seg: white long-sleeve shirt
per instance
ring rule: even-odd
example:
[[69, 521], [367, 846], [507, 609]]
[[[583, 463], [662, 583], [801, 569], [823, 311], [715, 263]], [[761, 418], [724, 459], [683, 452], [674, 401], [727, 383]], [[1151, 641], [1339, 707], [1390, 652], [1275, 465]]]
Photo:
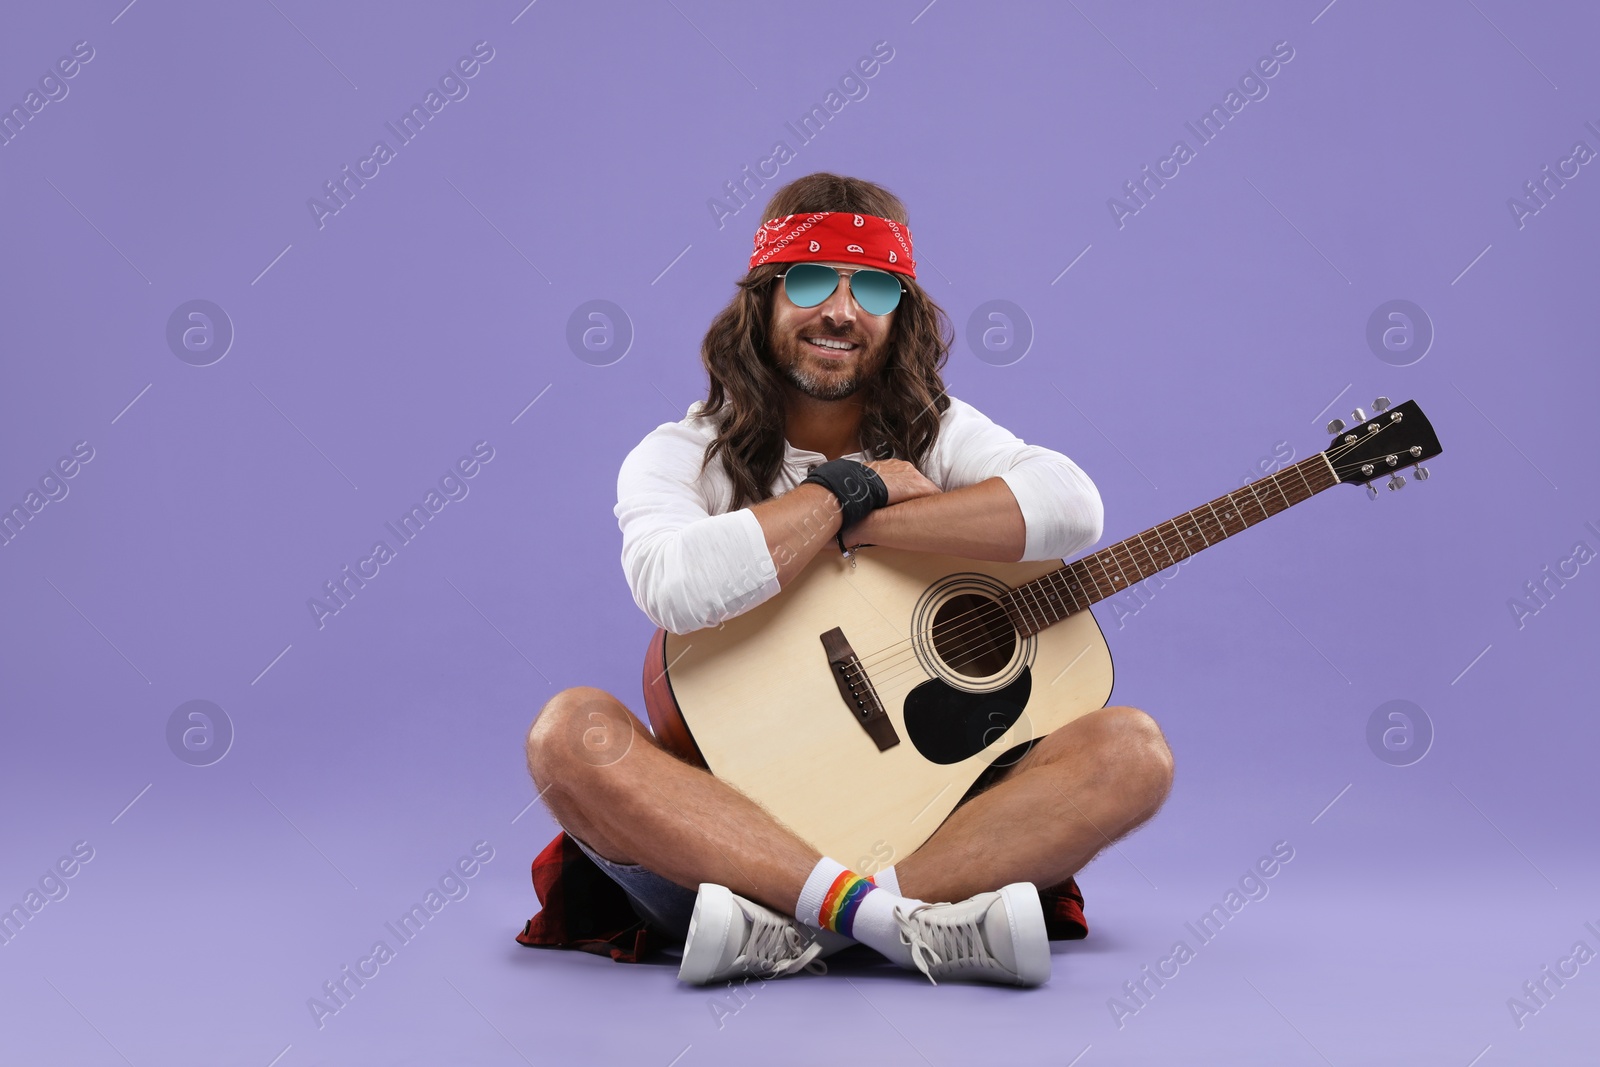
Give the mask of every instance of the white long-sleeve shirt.
[[[748, 507], [730, 511], [732, 486], [719, 457], [700, 473], [701, 456], [716, 433], [713, 420], [699, 416], [703, 401], [695, 402], [681, 422], [659, 424], [625, 458], [618, 473], [618, 502], [614, 509], [623, 537], [621, 561], [636, 603], [655, 624], [679, 635], [715, 625], [762, 603], [781, 590], [761, 524]], [[968, 404], [952, 396], [935, 443], [918, 469], [944, 492], [1000, 476], [1015, 496], [1025, 523], [1024, 561], [1063, 558], [1098, 541], [1103, 528], [1103, 504], [1093, 481], [1066, 455], [1023, 441]], [[776, 496], [796, 487], [825, 455], [797, 448], [785, 441], [784, 461], [770, 490]], [[866, 462], [868, 455], [858, 451], [846, 457]]]

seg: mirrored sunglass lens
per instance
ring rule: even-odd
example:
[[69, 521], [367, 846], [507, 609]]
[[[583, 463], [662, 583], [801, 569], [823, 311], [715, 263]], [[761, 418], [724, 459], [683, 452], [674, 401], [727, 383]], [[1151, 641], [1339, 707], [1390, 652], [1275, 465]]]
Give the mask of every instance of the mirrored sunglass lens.
[[900, 282], [889, 273], [871, 269], [859, 269], [850, 277], [851, 288], [857, 301], [863, 309], [874, 315], [884, 315], [896, 307], [900, 298]]
[[785, 291], [790, 301], [799, 307], [808, 308], [816, 306], [829, 297], [838, 285], [839, 274], [832, 268], [818, 264], [794, 264], [789, 267], [785, 275]]

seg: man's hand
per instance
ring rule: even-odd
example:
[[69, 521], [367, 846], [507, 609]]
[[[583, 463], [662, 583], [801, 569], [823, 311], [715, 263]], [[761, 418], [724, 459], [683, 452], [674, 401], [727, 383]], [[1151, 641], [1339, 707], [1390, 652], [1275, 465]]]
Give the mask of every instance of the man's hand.
[[[1012, 562], [1020, 560], [1025, 549], [1026, 527], [1019, 505], [1005, 481], [998, 476], [944, 493], [930, 484], [906, 461], [890, 460], [871, 464], [891, 487], [891, 505], [877, 508], [842, 533], [846, 546], [871, 545], [993, 561]], [[910, 494], [897, 502], [894, 485]], [[891, 472], [897, 482], [890, 483]]]
[[[749, 509], [760, 525], [781, 586], [787, 585], [824, 546], [831, 545], [842, 518], [842, 507], [829, 489], [814, 483], [804, 483], [787, 492], [752, 505]], [[923, 476], [911, 462], [890, 459], [868, 463], [885, 483], [889, 493], [889, 504], [873, 512], [850, 529], [859, 534], [876, 527], [873, 518], [889, 510], [889, 505], [941, 494], [939, 487]]]
[[909, 461], [897, 459], [868, 461], [864, 464], [873, 469], [885, 484], [889, 492], [889, 506], [911, 499], [941, 493], [940, 488], [928, 479]]

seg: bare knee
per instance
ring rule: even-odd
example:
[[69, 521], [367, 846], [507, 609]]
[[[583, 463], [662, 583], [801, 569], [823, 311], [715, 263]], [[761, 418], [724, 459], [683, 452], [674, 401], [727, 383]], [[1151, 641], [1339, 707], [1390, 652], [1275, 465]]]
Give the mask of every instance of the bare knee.
[[617, 801], [616, 789], [628, 787], [634, 768], [625, 771], [611, 770], [641, 738], [650, 736], [622, 703], [603, 689], [579, 686], [562, 690], [543, 705], [527, 733], [526, 743], [527, 765], [539, 795], [562, 828], [608, 859], [620, 863], [635, 863], [625, 846], [617, 844], [607, 815]]
[[529, 771], [541, 790], [559, 777], [570, 781], [576, 772], [613, 765], [624, 757], [634, 744], [649, 737], [635, 716], [616, 698], [603, 689], [578, 685], [560, 691], [543, 705], [528, 731], [526, 748]]
[[1096, 712], [1095, 734], [1099, 749], [1121, 785], [1143, 797], [1151, 815], [1161, 805], [1170, 791], [1174, 769], [1173, 755], [1160, 727], [1152, 717], [1141, 709], [1128, 706], [1111, 706]]

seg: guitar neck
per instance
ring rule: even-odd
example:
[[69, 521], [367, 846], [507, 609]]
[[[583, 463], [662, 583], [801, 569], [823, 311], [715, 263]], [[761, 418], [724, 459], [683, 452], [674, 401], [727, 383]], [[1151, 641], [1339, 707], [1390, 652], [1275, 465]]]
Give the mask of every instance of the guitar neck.
[[1181, 561], [1338, 483], [1339, 479], [1325, 454], [1319, 452], [1279, 471], [1013, 589], [999, 599], [1022, 636], [1034, 634]]

